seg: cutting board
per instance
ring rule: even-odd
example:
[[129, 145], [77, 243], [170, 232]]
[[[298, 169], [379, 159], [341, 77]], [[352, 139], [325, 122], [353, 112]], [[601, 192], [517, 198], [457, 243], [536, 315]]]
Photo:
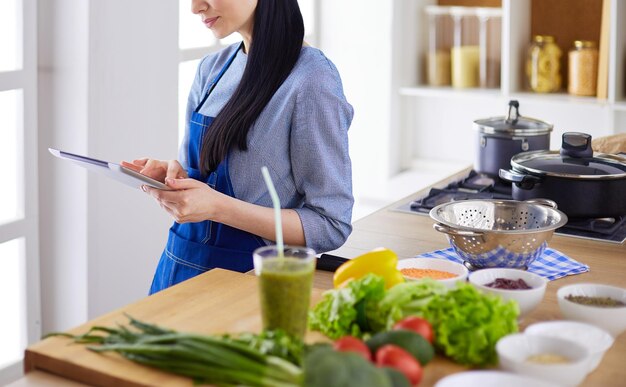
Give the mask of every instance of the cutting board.
[[[68, 332], [74, 334], [83, 334], [93, 325], [113, 326], [127, 323], [126, 313], [140, 320], [181, 331], [211, 334], [233, 332], [259, 332], [261, 328], [260, 306], [257, 289], [257, 278], [252, 275], [238, 273], [220, 269], [215, 269], [187, 281], [88, 322]], [[100, 354], [87, 350], [84, 344], [73, 344], [70, 339], [61, 337], [51, 337], [37, 343], [26, 349], [24, 363], [26, 372], [34, 370], [42, 370], [77, 381], [94, 385], [137, 386], [194, 386], [190, 379], [166, 373], [131, 362], [114, 353]], [[306, 342], [325, 340], [322, 335], [312, 332], [307, 335]], [[312, 305], [321, 299], [322, 290], [313, 288]]]

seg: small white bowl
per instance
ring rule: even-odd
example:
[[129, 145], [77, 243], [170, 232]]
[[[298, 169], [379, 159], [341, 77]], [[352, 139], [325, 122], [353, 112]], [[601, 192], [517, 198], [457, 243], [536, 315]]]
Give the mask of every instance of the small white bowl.
[[578, 304], [565, 298], [570, 295], [577, 296], [600, 297], [608, 297], [626, 303], [626, 289], [608, 285], [587, 283], [581, 283], [564, 286], [557, 291], [557, 296], [559, 307], [565, 319], [575, 320], [585, 322], [595, 325], [607, 331], [614, 337], [619, 336], [626, 328], [626, 306], [618, 307], [602, 307]]
[[573, 340], [584, 346], [589, 350], [591, 357], [590, 372], [594, 370], [599, 364], [607, 350], [613, 345], [614, 341], [613, 337], [606, 331], [596, 326], [585, 323], [573, 321], [549, 321], [547, 322], [536, 323], [527, 327], [524, 332], [526, 334], [535, 334], [545, 336], [550, 336]]
[[[492, 294], [499, 296], [505, 301], [514, 300], [518, 303], [520, 311], [520, 318], [529, 313], [537, 307], [542, 300], [544, 296], [546, 288], [547, 280], [539, 275], [526, 271], [518, 269], [498, 268], [484, 269], [473, 272], [469, 275], [469, 282], [482, 292]], [[487, 284], [494, 282], [498, 278], [503, 278], [513, 280], [522, 279], [532, 288], [523, 290], [511, 290], [488, 287]]]
[[461, 372], [446, 376], [438, 381], [434, 387], [500, 387], [504, 386], [509, 387], [560, 387], [556, 384], [523, 375], [500, 371], [484, 370], [478, 371], [469, 371]]
[[[581, 383], [590, 371], [591, 356], [587, 349], [574, 341], [552, 336], [530, 335], [517, 333], [500, 338], [496, 345], [500, 367], [505, 370], [549, 381], [563, 386], [575, 386]], [[563, 356], [571, 360], [567, 363], [549, 364], [534, 363], [527, 361], [530, 356], [548, 353]]]
[[[433, 258], [410, 258], [399, 260], [397, 266], [398, 270], [411, 268], [418, 269], [430, 269], [448, 272], [456, 275], [455, 277], [444, 279], [438, 279], [436, 280], [445, 285], [449, 288], [453, 288], [457, 282], [465, 282], [468, 275], [468, 269], [462, 264], [443, 259]], [[404, 276], [406, 280], [419, 280], [415, 278]]]

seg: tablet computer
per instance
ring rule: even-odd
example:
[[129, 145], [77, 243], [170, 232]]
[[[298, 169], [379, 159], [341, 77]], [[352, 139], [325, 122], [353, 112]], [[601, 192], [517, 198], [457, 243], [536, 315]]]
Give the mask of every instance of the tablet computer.
[[49, 147], [49, 151], [55, 156], [61, 159], [69, 161], [86, 169], [98, 172], [116, 180], [126, 185], [136, 188], [140, 188], [144, 185], [164, 190], [170, 190], [172, 189], [163, 183], [118, 164], [92, 158], [55, 149]]

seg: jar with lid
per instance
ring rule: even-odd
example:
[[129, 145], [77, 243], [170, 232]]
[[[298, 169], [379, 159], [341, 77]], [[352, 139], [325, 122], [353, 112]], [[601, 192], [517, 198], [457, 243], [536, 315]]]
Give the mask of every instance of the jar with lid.
[[479, 86], [483, 88], [496, 88], [500, 87], [501, 67], [501, 40], [502, 26], [501, 22], [502, 16], [502, 8], [481, 7], [476, 9], [476, 14], [479, 20]]
[[560, 60], [562, 53], [553, 36], [545, 35], [536, 35], [528, 51], [526, 67], [526, 72], [529, 86], [531, 90], [541, 93], [546, 93], [559, 91], [561, 87]]
[[598, 50], [595, 42], [584, 40], [575, 40], [573, 48], [569, 51], [568, 92], [573, 95], [582, 96], [592, 96], [596, 95], [597, 89], [598, 63]]
[[450, 13], [454, 22], [453, 43], [451, 51], [451, 64], [452, 68], [451, 81], [453, 87], [460, 88], [470, 88], [479, 86], [479, 61], [480, 57], [479, 40], [479, 20], [476, 13], [476, 9], [471, 7], [450, 7]]
[[430, 5], [425, 7], [425, 12], [427, 19], [428, 33], [428, 37], [425, 68], [426, 68], [426, 83], [431, 86], [449, 86], [451, 83], [451, 54], [453, 27], [453, 22], [450, 13], [450, 7]]

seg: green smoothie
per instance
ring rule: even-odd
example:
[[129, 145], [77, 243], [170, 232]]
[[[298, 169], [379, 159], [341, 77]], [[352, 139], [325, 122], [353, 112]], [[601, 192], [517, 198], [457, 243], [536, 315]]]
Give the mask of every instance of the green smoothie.
[[283, 258], [264, 258], [259, 278], [261, 303], [264, 329], [281, 329], [294, 336], [302, 338], [306, 332], [307, 320], [315, 262], [308, 259], [302, 259], [290, 257]]

